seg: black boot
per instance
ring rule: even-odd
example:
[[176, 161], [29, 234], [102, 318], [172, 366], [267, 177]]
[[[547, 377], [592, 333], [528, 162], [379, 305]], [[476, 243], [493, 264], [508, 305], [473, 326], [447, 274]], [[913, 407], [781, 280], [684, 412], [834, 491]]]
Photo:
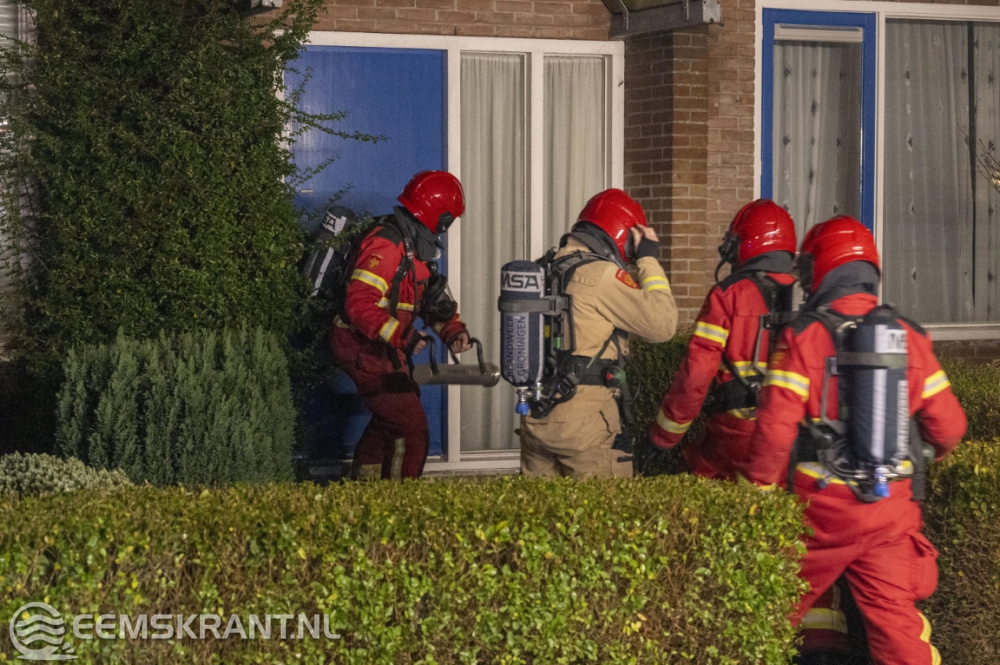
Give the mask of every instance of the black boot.
[[794, 661], [795, 665], [847, 665], [848, 662], [846, 654], [839, 654], [831, 652], [814, 652], [809, 654], [796, 657]]

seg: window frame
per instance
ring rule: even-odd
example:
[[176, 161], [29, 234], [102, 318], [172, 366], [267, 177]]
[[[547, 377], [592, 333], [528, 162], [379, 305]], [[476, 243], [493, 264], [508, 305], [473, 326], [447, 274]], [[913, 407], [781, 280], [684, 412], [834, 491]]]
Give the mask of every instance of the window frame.
[[[885, 91], [882, 83], [885, 78], [885, 29], [887, 20], [909, 19], [920, 20], [1000, 23], [1000, 8], [995, 7], [849, 0], [828, 0], [819, 11], [809, 0], [763, 0], [756, 5], [755, 36], [755, 97], [754, 112], [755, 134], [754, 161], [754, 190], [761, 196], [764, 173], [763, 123], [765, 100], [764, 64], [765, 48], [773, 47], [773, 41], [766, 47], [765, 10], [809, 12], [818, 15], [845, 13], [874, 15], [875, 27], [875, 92], [874, 109], [863, 108], [863, 127], [869, 113], [874, 113], [873, 140], [874, 151], [873, 208], [872, 226], [877, 245], [881, 250], [884, 219], [884, 204], [883, 200], [885, 163], [884, 151]], [[1000, 339], [1000, 323], [984, 322], [966, 323], [929, 323], [924, 326], [932, 332], [933, 339], [943, 341]]]
[[[527, 142], [525, 171], [526, 183], [525, 216], [528, 224], [530, 256], [540, 256], [544, 251], [544, 172], [544, 72], [546, 56], [603, 56], [607, 59], [605, 108], [607, 122], [606, 151], [608, 158], [606, 180], [610, 187], [624, 187], [624, 107], [625, 47], [622, 41], [569, 40], [319, 31], [311, 31], [306, 46], [324, 46], [432, 50], [446, 52], [446, 88], [445, 115], [447, 144], [446, 159], [448, 172], [461, 175], [461, 56], [463, 52], [517, 53], [525, 55], [526, 65]], [[449, 472], [477, 469], [513, 470], [519, 467], [519, 450], [461, 451], [461, 405], [460, 386], [449, 386], [447, 392], [447, 444], [444, 456], [428, 459], [427, 471]], [[450, 286], [455, 297], [461, 303], [462, 254], [461, 249], [461, 223], [449, 229], [448, 269]]]

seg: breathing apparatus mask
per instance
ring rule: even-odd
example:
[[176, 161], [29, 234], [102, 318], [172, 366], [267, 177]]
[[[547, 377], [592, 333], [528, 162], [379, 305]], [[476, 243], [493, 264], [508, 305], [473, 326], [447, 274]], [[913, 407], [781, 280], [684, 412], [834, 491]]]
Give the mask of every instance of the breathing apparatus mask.
[[436, 261], [428, 261], [427, 266], [431, 274], [424, 292], [422, 310], [425, 315], [438, 321], [445, 322], [450, 321], [454, 316], [457, 310], [457, 304], [452, 295], [446, 277], [440, 274], [438, 265]]
[[720, 260], [715, 270], [714, 276], [716, 282], [719, 282], [719, 272], [723, 266], [727, 263], [735, 266], [738, 260], [738, 254], [740, 242], [739, 236], [727, 232], [718, 248], [718, 252], [720, 256]]

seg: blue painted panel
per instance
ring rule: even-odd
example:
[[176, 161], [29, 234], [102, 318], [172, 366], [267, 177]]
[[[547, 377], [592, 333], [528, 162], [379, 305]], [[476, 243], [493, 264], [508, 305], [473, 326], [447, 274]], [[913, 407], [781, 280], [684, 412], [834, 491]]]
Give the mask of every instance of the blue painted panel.
[[862, 57], [862, 100], [861, 203], [861, 222], [870, 230], [874, 231], [875, 136], [876, 62], [876, 15], [871, 13], [821, 12], [793, 10], [763, 9], [762, 79], [761, 198], [771, 198], [773, 191], [773, 162], [772, 147], [773, 125], [773, 90], [774, 32], [776, 23], [809, 26], [830, 26], [859, 27], [863, 29]]
[[[301, 186], [295, 202], [304, 210], [303, 223], [313, 231], [320, 218], [307, 213], [322, 209], [332, 197], [343, 191], [339, 202], [362, 214], [382, 215], [391, 212], [400, 191], [413, 174], [424, 169], [446, 169], [446, 52], [427, 50], [308, 46], [286, 73], [286, 82], [292, 91], [304, 83], [298, 106], [309, 113], [346, 113], [346, 117], [330, 127], [345, 133], [359, 132], [383, 137], [375, 143], [354, 141], [313, 129], [298, 137], [292, 147], [295, 163], [302, 169], [315, 168], [333, 156], [334, 162]], [[305, 416], [314, 434], [310, 454], [314, 457], [349, 457], [370, 416], [357, 396], [351, 381], [343, 376], [318, 391], [305, 407]], [[446, 388], [433, 386], [422, 389], [422, 400], [430, 423], [430, 455], [442, 454], [446, 447]], [[414, 361], [427, 362], [426, 350]]]

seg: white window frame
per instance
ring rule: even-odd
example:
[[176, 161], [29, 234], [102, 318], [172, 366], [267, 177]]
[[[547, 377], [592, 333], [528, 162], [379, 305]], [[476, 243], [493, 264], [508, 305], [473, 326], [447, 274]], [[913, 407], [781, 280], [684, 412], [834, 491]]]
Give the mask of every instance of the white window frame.
[[[526, 116], [528, 123], [525, 173], [527, 198], [526, 205], [530, 256], [540, 256], [544, 251], [544, 153], [541, 139], [544, 126], [544, 89], [543, 80], [545, 56], [605, 56], [608, 61], [607, 77], [606, 112], [610, 120], [607, 138], [608, 172], [605, 177], [611, 187], [624, 187], [624, 41], [604, 41], [419, 35], [321, 31], [312, 31], [309, 36], [306, 46], [321, 46], [422, 49], [446, 52], [446, 70], [447, 171], [461, 176], [461, 56], [463, 52], [483, 52], [521, 54], [526, 56]], [[426, 472], [461, 472], [475, 470], [514, 470], [519, 468], [519, 449], [461, 452], [461, 399], [459, 386], [448, 386], [447, 452], [442, 456], [429, 458]], [[449, 283], [455, 297], [461, 303], [462, 258], [461, 253], [461, 223], [450, 228], [448, 263]], [[502, 382], [494, 390], [511, 389]]]
[[[883, 215], [884, 145], [885, 91], [881, 82], [885, 80], [885, 28], [887, 20], [906, 19], [1000, 22], [1000, 8], [996, 7], [885, 2], [881, 1], [829, 0], [820, 7], [808, 0], [762, 0], [756, 6], [755, 33], [755, 106], [754, 185], [755, 197], [760, 193], [762, 149], [763, 49], [763, 13], [765, 9], [776, 9], [827, 12], [843, 12], [876, 14], [876, 82], [874, 215], [876, 244], [881, 250], [884, 219]], [[943, 341], [1000, 339], [1000, 323], [952, 323], [948, 324], [929, 324], [925, 326], [932, 334], [934, 340]]]

